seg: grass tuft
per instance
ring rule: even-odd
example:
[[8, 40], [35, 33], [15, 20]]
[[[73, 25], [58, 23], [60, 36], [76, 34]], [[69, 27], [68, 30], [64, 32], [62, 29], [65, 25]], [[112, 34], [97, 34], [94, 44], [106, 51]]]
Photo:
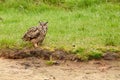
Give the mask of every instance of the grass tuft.
[[90, 51], [88, 55], [89, 57], [89, 59], [100, 59], [102, 56], [102, 52], [97, 50], [93, 50], [91, 51]]

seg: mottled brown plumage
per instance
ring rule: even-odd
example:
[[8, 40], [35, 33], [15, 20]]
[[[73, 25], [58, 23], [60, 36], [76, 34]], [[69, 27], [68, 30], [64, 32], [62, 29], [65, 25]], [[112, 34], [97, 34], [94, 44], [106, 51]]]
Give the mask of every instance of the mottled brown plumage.
[[41, 44], [43, 41], [46, 35], [47, 31], [47, 26], [48, 28], [47, 23], [49, 22], [40, 22], [39, 26], [35, 27], [33, 27], [29, 28], [25, 34], [24, 35], [22, 39], [25, 41], [31, 41], [29, 42], [33, 43], [34, 47], [38, 47], [39, 42]]

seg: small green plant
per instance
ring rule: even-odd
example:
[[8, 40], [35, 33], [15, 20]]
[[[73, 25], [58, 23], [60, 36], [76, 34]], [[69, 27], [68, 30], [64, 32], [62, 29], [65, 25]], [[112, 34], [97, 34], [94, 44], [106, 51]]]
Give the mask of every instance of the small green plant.
[[100, 59], [102, 56], [102, 52], [97, 50], [93, 50], [89, 52], [88, 55], [89, 59]]
[[76, 54], [80, 54], [84, 53], [85, 49], [83, 48], [75, 48], [77, 49], [73, 49], [72, 52], [72, 53]]
[[50, 66], [55, 64], [57, 62], [53, 60], [52, 56], [50, 56], [50, 60], [48, 61], [46, 61], [46, 65], [49, 65]]
[[46, 61], [46, 64], [49, 65], [53, 65], [54, 63], [54, 61]]
[[78, 58], [82, 61], [88, 61], [89, 58], [87, 54], [85, 53], [81, 54], [77, 54]]

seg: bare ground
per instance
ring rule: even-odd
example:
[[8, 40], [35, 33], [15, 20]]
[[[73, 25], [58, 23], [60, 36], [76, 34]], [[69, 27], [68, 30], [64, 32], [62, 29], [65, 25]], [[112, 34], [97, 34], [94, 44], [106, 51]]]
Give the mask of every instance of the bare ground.
[[[0, 80], [120, 80], [120, 58], [116, 56], [118, 56], [118, 54], [107, 52], [107, 54], [102, 57], [104, 58], [100, 60], [91, 60], [86, 62], [82, 62], [78, 57], [72, 54], [66, 53], [65, 51], [57, 50], [53, 52], [53, 51], [44, 50], [40, 49], [34, 50], [14, 50], [8, 49], [6, 50], [0, 50]], [[54, 62], [55, 60], [54, 65], [48, 65], [47, 60], [49, 61], [51, 57], [51, 55]], [[104, 59], [108, 59], [106, 60], [102, 60]]]
[[49, 66], [45, 64], [46, 62], [46, 60], [42, 60], [38, 58], [34, 57], [28, 57], [30, 58], [20, 59], [8, 59], [0, 58], [0, 80], [120, 80], [120, 60], [111, 60], [113, 61], [99, 60], [100, 61], [93, 60], [86, 62], [82, 62], [64, 61], [62, 60], [61, 62], [59, 59], [60, 64], [56, 65]]

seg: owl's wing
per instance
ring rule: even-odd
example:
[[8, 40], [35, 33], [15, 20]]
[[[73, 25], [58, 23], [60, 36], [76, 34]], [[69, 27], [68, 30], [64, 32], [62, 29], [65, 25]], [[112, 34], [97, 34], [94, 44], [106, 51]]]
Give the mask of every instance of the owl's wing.
[[36, 27], [31, 27], [33, 28], [29, 28], [23, 37], [23, 39], [32, 39], [38, 37], [40, 34], [40, 32], [38, 28]]

